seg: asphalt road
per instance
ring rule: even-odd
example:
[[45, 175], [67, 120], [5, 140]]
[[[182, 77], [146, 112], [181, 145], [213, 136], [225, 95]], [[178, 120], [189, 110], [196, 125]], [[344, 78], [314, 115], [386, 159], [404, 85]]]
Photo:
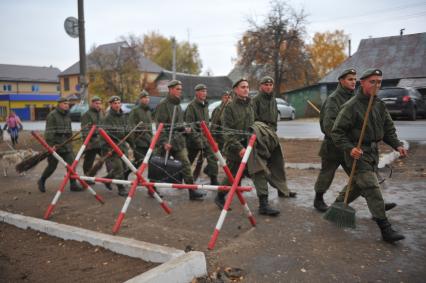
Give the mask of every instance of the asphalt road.
[[[323, 139], [323, 135], [320, 129], [319, 124], [317, 119], [299, 119], [301, 120], [287, 121], [280, 121], [278, 125], [278, 136], [284, 138], [306, 138]], [[426, 119], [413, 121], [394, 121], [397, 128], [397, 132], [400, 139], [412, 141], [426, 141]], [[45, 121], [38, 121], [34, 122], [23, 122], [24, 128], [26, 130], [33, 130], [42, 131], [45, 127]], [[80, 130], [80, 123], [76, 122], [72, 123], [73, 130]]]

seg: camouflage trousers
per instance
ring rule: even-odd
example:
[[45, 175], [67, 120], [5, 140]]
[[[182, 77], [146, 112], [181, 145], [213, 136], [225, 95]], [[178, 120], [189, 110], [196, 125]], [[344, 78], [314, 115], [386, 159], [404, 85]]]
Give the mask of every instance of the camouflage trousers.
[[343, 166], [342, 167], [349, 176], [350, 172], [350, 168], [346, 166], [343, 155], [341, 159], [330, 159], [322, 157], [321, 160], [321, 168], [315, 184], [314, 189], [316, 193], [325, 193], [329, 188], [334, 178], [336, 170], [337, 170], [339, 166]]
[[[350, 190], [348, 198], [348, 203], [350, 203], [357, 199], [360, 195], [366, 199], [368, 207], [373, 217], [377, 219], [386, 219], [385, 206], [376, 172], [372, 171], [362, 171], [360, 172], [356, 172], [353, 179], [352, 189]], [[336, 198], [336, 202], [343, 202], [347, 187], [346, 185]]]
[[207, 159], [207, 165], [204, 169], [203, 172], [210, 177], [217, 176], [218, 174], [218, 166], [216, 158], [211, 148], [207, 147], [203, 149], [198, 149], [188, 148], [188, 158], [191, 165], [194, 161], [197, 156], [197, 154], [201, 151], [200, 155], [201, 154], [203, 154], [203, 158], [202, 163], [204, 160], [204, 158]]
[[97, 155], [101, 156], [101, 149], [99, 148], [92, 148], [94, 149], [89, 149], [85, 151], [83, 166], [83, 171], [86, 176], [93, 166], [96, 156]]
[[[52, 155], [49, 155], [48, 158], [48, 164], [41, 176], [42, 178], [46, 179], [50, 177], [54, 172], [56, 169], [58, 164], [58, 160]], [[70, 165], [73, 163], [75, 157], [74, 156], [73, 152], [57, 152], [59, 156], [61, 156], [64, 160], [66, 162]]]

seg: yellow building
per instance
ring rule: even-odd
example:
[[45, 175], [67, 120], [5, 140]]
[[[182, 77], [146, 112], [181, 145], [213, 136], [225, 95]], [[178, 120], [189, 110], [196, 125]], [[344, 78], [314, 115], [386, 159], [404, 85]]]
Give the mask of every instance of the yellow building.
[[56, 105], [56, 101], [59, 97], [59, 92], [58, 75], [61, 71], [57, 68], [51, 67], [23, 66], [19, 65], [0, 64], [0, 121], [4, 121], [11, 110], [15, 112], [22, 120], [44, 120], [46, 116], [49, 112], [52, 106]]

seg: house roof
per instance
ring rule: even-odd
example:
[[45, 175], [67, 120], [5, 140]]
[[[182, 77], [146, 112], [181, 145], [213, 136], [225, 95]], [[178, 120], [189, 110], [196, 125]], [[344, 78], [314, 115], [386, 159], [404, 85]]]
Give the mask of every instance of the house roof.
[[[139, 70], [143, 72], [152, 73], [159, 73], [164, 69], [158, 65], [145, 57], [141, 54], [139, 54]], [[96, 48], [96, 52], [97, 51], [108, 54], [109, 53], [118, 53], [120, 48], [127, 48], [127, 42], [123, 41], [118, 42], [100, 45]], [[80, 66], [78, 61], [68, 68], [61, 73], [60, 72], [60, 76], [72, 75], [76, 75], [80, 73]], [[90, 56], [87, 56], [87, 64], [89, 69], [95, 65], [91, 61]]]
[[60, 72], [59, 68], [53, 67], [26, 66], [20, 65], [0, 64], [0, 80], [5, 81], [14, 81], [37, 82], [45, 82], [58, 83], [58, 76]]
[[333, 83], [337, 82], [339, 74], [344, 70], [350, 68], [355, 68], [359, 74], [368, 68], [378, 68], [382, 70], [384, 80], [426, 77], [426, 33], [408, 34], [407, 35], [365, 39], [361, 40], [357, 52], [350, 57], [320, 80], [320, 83]]
[[[213, 97], [221, 97], [224, 91], [232, 88], [232, 83], [228, 76], [202, 76], [180, 73], [176, 73], [176, 79], [181, 81], [183, 85], [183, 91], [186, 95], [184, 96], [191, 98], [193, 97], [195, 92], [194, 89], [196, 85], [201, 83], [206, 85], [208, 90], [208, 96]], [[163, 82], [167, 82], [172, 80], [173, 73], [170, 71], [163, 70], [159, 75], [155, 81], [157, 83], [160, 92], [167, 92], [167, 84]]]

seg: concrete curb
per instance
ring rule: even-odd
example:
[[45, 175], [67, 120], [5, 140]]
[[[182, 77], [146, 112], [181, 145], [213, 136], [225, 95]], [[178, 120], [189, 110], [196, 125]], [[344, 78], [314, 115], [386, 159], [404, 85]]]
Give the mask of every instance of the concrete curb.
[[175, 249], [128, 238], [110, 235], [89, 230], [27, 216], [20, 215], [7, 212], [0, 210], [0, 222], [4, 222], [13, 225], [22, 229], [26, 229], [30, 228], [65, 240], [73, 240], [81, 242], [87, 242], [93, 245], [102, 247], [116, 253], [152, 262], [163, 264], [147, 272], [137, 276], [128, 282], [189, 282], [195, 277], [199, 277], [207, 274], [206, 262], [204, 253], [200, 252], [194, 252], [186, 253], [182, 250]]

